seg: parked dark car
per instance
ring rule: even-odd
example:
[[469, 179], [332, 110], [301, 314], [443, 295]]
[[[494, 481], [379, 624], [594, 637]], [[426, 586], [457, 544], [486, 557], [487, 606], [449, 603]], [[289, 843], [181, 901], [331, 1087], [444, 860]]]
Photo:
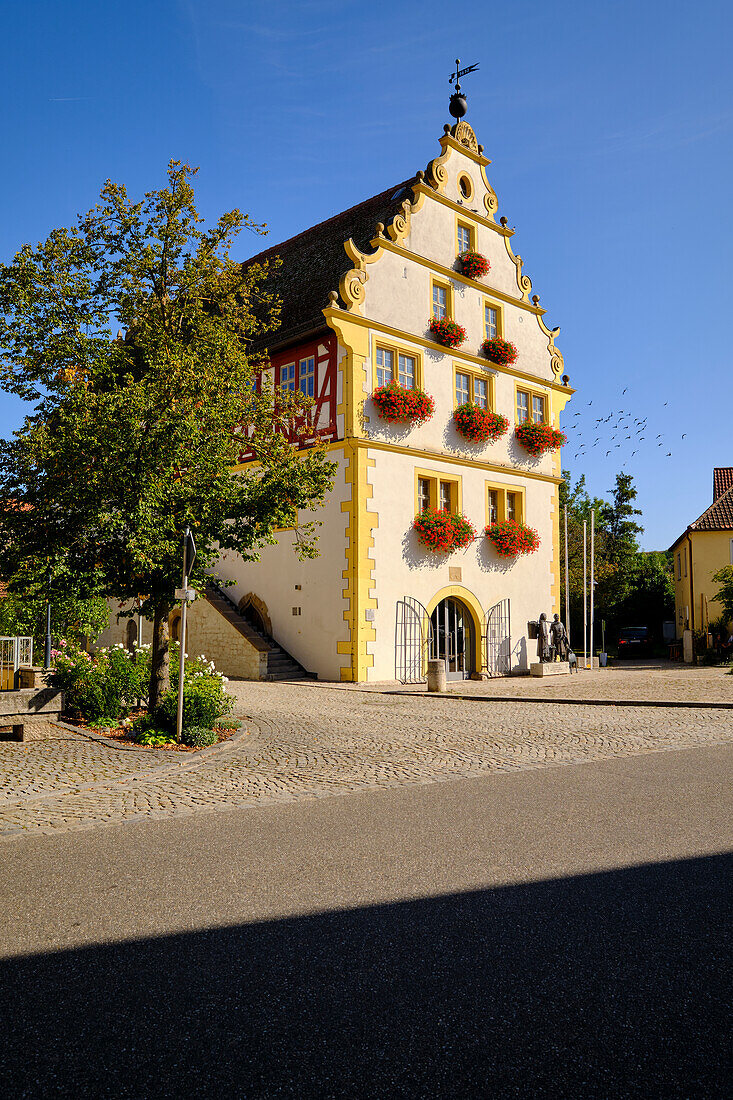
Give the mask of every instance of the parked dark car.
[[651, 656], [653, 648], [652, 639], [647, 626], [620, 628], [618, 642], [618, 658], [633, 658], [643, 656]]

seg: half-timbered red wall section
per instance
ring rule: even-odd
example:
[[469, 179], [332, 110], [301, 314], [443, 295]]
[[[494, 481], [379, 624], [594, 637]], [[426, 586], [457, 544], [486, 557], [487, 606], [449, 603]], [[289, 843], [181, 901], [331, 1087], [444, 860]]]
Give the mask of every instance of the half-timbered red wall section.
[[[299, 448], [311, 447], [318, 441], [330, 442], [337, 439], [337, 378], [336, 363], [337, 341], [335, 334], [329, 333], [318, 340], [305, 343], [273, 355], [270, 360], [270, 365], [263, 374], [268, 373], [274, 390], [280, 387], [301, 392], [314, 399], [314, 404], [307, 414], [291, 424], [286, 433], [290, 441]], [[240, 453], [240, 461], [244, 462], [254, 457], [252, 451], [245, 446]]]

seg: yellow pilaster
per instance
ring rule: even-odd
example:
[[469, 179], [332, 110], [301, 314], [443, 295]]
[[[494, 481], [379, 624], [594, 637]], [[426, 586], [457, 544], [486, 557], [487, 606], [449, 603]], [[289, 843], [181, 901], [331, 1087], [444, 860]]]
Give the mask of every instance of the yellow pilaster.
[[346, 566], [341, 574], [345, 583], [342, 593], [348, 604], [343, 614], [349, 636], [337, 642], [337, 653], [348, 657], [348, 662], [341, 667], [341, 680], [357, 682], [365, 680], [374, 662], [373, 655], [368, 652], [368, 645], [375, 640], [376, 633], [372, 624], [366, 617], [367, 610], [375, 609], [378, 601], [370, 594], [374, 584], [373, 532], [379, 523], [377, 514], [368, 510], [368, 501], [372, 498], [373, 488], [368, 479], [368, 470], [375, 466], [375, 460], [368, 457], [368, 448], [356, 441], [363, 439], [362, 410], [370, 361], [368, 330], [352, 322], [348, 314], [335, 308], [328, 308], [324, 314], [337, 335], [344, 353], [341, 363], [343, 401], [336, 412], [344, 417], [346, 482], [350, 487], [350, 499], [342, 503], [341, 508], [347, 518], [345, 533], [345, 550]]

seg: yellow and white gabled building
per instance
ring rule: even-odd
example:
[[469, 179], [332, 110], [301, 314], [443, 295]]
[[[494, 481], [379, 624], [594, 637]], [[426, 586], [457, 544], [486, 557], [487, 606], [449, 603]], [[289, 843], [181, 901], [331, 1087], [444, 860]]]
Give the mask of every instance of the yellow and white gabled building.
[[[563, 380], [563, 360], [523, 266], [486, 174], [489, 163], [470, 126], [462, 119], [440, 137], [440, 153], [425, 170], [255, 258], [279, 255], [283, 262], [274, 284], [283, 301], [282, 324], [267, 345], [273, 384], [302, 390], [315, 400], [307, 436], [293, 438], [296, 447], [322, 440], [338, 465], [333, 491], [313, 518], [320, 522], [319, 557], [301, 562], [293, 551], [294, 531], [280, 531], [277, 545], [263, 548], [259, 562], [247, 562], [234, 553], [222, 554], [218, 576], [233, 585], [191, 606], [188, 651], [205, 652], [227, 674], [276, 678], [291, 672], [282, 651], [307, 672], [327, 681], [376, 681], [421, 678], [428, 656], [446, 656], [450, 677], [527, 671], [537, 646], [527, 638], [527, 621], [560, 610], [559, 451], [534, 459], [514, 440], [514, 426], [526, 414], [557, 426], [572, 391]], [[425, 499], [467, 515], [480, 535], [467, 550], [437, 556], [421, 546], [411, 524]], [[435, 398], [432, 419], [414, 428], [391, 425], [379, 417], [370, 396], [392, 363], [395, 372]], [[509, 419], [509, 433], [488, 446], [469, 443], [455, 431], [452, 412], [466, 390]], [[541, 545], [533, 555], [502, 561], [483, 533], [493, 508], [500, 518], [512, 513], [538, 531]], [[427, 324], [437, 307], [466, 329], [467, 340], [455, 351], [435, 343]], [[516, 345], [519, 355], [511, 367], [492, 364], [479, 351], [484, 338], [498, 334]], [[477, 281], [462, 275], [457, 257], [468, 246], [490, 262], [489, 274]]]

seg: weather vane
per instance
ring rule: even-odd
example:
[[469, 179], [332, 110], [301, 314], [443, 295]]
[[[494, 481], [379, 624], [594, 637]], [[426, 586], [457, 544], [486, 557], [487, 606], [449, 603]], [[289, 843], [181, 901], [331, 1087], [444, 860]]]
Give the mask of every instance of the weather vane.
[[451, 96], [449, 106], [450, 113], [457, 119], [461, 118], [466, 114], [467, 108], [467, 102], [466, 97], [462, 94], [459, 79], [463, 76], [478, 69], [478, 64], [472, 65], [460, 70], [460, 59], [456, 59], [456, 72], [451, 75], [449, 79], [451, 86], [455, 80], [455, 90]]
[[460, 94], [461, 88], [459, 82], [459, 78], [478, 69], [478, 63], [470, 66], [463, 69], [459, 69], [460, 63], [460, 59], [456, 59], [456, 72], [449, 77], [449, 84], [452, 84], [455, 79], [456, 83], [455, 91]]

